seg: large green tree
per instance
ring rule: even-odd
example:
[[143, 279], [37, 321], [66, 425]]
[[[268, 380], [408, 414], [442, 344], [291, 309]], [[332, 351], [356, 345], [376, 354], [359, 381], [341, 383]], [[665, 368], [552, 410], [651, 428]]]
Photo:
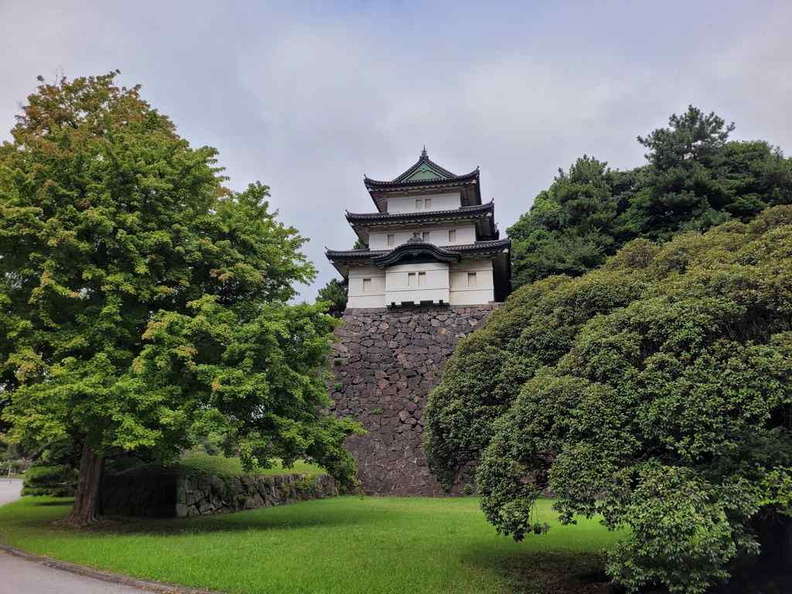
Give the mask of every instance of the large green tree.
[[[792, 206], [768, 209], [751, 223], [728, 222], [705, 233], [683, 233], [660, 247], [644, 239], [631, 242], [598, 269], [577, 278], [555, 277], [519, 289], [482, 330], [461, 341], [439, 388], [432, 395], [428, 415], [430, 464], [449, 480], [465, 461], [482, 456], [476, 475], [485, 515], [499, 530], [520, 540], [547, 527], [535, 518], [534, 503], [549, 486], [562, 521], [574, 521], [575, 514], [601, 514], [609, 529], [629, 528], [608, 559], [608, 572], [631, 591], [658, 584], [678, 593], [701, 593], [727, 576], [734, 559], [759, 551], [758, 520], [787, 527], [786, 542], [792, 533], [792, 293]], [[783, 538], [764, 544], [790, 562], [792, 551]]]
[[118, 87], [113, 74], [41, 84], [22, 109], [9, 141], [0, 146], [0, 379], [7, 404], [3, 414], [13, 439], [27, 446], [70, 439], [81, 446], [80, 480], [70, 522], [85, 525], [97, 516], [97, 490], [107, 455], [144, 449], [163, 460], [175, 455], [193, 432], [216, 426], [235, 438], [245, 462], [266, 465], [272, 457], [313, 459], [342, 480], [351, 480], [353, 463], [340, 444], [355, 425], [326, 415], [325, 365], [333, 323], [320, 306], [286, 304], [295, 294], [293, 284], [312, 280], [315, 271], [300, 250], [305, 241], [295, 230], [278, 222], [267, 201], [267, 187], [255, 183], [239, 194], [225, 189], [214, 148], [194, 148], [178, 135], [172, 122], [142, 99], [138, 88]]
[[706, 229], [728, 220], [748, 220], [769, 206], [792, 203], [792, 160], [785, 158], [779, 150], [762, 141], [729, 141], [729, 135], [734, 127], [715, 114], [690, 107], [684, 114], [671, 116], [668, 126], [637, 139], [647, 150], [645, 165], [628, 171], [609, 170], [605, 163], [585, 156], [557, 176], [552, 185], [537, 196], [531, 208], [508, 231], [513, 243], [513, 285], [518, 286], [556, 274], [579, 275], [598, 266], [629, 240], [640, 237], [665, 241], [680, 231]]

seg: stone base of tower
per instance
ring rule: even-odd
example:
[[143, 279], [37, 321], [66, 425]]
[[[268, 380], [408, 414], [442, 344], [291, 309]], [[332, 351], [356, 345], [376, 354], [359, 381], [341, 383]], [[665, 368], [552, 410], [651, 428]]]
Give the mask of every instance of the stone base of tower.
[[365, 427], [367, 435], [349, 437], [345, 446], [355, 457], [358, 467], [358, 477], [364, 492], [377, 495], [445, 495], [444, 491], [430, 473], [423, 448], [424, 410], [429, 392], [439, 381], [442, 369], [458, 340], [479, 327], [499, 304], [470, 306], [423, 306], [394, 309], [347, 309], [343, 317], [344, 324], [337, 329], [333, 368], [335, 383], [331, 387], [335, 415], [356, 418]]

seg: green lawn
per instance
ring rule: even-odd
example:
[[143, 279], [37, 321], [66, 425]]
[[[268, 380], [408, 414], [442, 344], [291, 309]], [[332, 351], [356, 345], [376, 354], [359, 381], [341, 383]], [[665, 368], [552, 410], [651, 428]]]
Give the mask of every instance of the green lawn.
[[247, 472], [243, 469], [240, 459], [196, 453], [185, 455], [177, 464], [192, 469], [207, 471], [214, 474], [230, 476], [251, 475], [267, 475], [297, 473], [301, 473], [313, 475], [324, 474], [325, 470], [317, 466], [301, 461], [296, 461], [291, 468], [284, 468], [279, 460], [274, 461], [271, 469], [256, 469], [251, 472]]
[[606, 592], [600, 552], [613, 544], [617, 535], [608, 532], [594, 520], [582, 520], [575, 526], [557, 526], [548, 501], [539, 502], [538, 516], [554, 525], [546, 536], [529, 536], [523, 544], [498, 536], [484, 520], [476, 499], [379, 498], [347, 496], [240, 513], [187, 519], [110, 522], [98, 529], [83, 532], [51, 525], [69, 510], [69, 499], [28, 498], [0, 508], [0, 542], [59, 559], [136, 576], [235, 593], [315, 593], [374, 594], [501, 593], [516, 592], [593, 594]]

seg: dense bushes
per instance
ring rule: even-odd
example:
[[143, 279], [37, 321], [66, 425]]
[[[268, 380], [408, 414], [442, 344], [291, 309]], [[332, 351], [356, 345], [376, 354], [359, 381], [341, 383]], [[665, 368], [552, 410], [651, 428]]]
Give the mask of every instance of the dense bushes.
[[427, 414], [429, 463], [448, 481], [462, 465], [476, 459], [486, 447], [476, 475], [486, 517], [500, 530], [517, 538], [546, 529], [532, 515], [536, 498], [549, 486], [557, 496], [556, 507], [564, 521], [572, 521], [574, 514], [602, 514], [608, 528], [628, 527], [627, 536], [609, 558], [608, 571], [631, 590], [662, 582], [673, 592], [698, 593], [727, 575], [730, 561], [759, 549], [750, 523], [758, 516], [792, 515], [789, 492], [792, 467], [792, 206], [768, 209], [750, 224], [730, 222], [704, 234], [682, 234], [659, 248], [642, 240], [629, 244], [600, 269], [575, 279], [551, 278], [519, 290], [480, 332], [466, 339], [451, 360], [441, 385], [433, 392]]
[[61, 465], [34, 465], [26, 471], [24, 477], [22, 495], [39, 496], [53, 496], [58, 497], [73, 496], [75, 492], [77, 483], [77, 471], [69, 466]]
[[[509, 298], [502, 308], [493, 313], [488, 322], [482, 329], [461, 341], [446, 366], [441, 383], [431, 394], [426, 413], [426, 447], [430, 468], [448, 487], [454, 482], [457, 472], [478, 458], [491, 439], [494, 421], [507, 410], [519, 392], [522, 385], [544, 367], [555, 364], [571, 347], [579, 328], [595, 316], [625, 306], [643, 292], [647, 281], [642, 274], [627, 274], [619, 267], [614, 266], [598, 270], [579, 278], [552, 277], [521, 288]], [[646, 242], [636, 242], [620, 258], [624, 261], [641, 263], [649, 260], [658, 248]]]

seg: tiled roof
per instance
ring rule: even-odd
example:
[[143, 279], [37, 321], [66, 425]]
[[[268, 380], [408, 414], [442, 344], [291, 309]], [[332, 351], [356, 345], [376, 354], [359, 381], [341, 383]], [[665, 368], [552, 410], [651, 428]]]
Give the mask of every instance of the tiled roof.
[[486, 204], [469, 206], [465, 206], [455, 209], [436, 211], [424, 211], [400, 213], [346, 213], [346, 218], [352, 226], [361, 225], [388, 225], [404, 223], [470, 219], [476, 219], [492, 214], [494, 210], [494, 204], [492, 201]]
[[343, 262], [368, 262], [380, 265], [386, 265], [391, 258], [383, 258], [398, 252], [409, 252], [423, 251], [427, 253], [442, 255], [454, 259], [458, 259], [463, 255], [498, 253], [510, 247], [510, 240], [506, 238], [496, 240], [480, 241], [470, 244], [439, 246], [421, 241], [411, 240], [391, 250], [373, 250], [363, 249], [339, 251], [335, 250], [327, 250], [326, 255], [329, 260]]
[[478, 179], [479, 173], [478, 167], [473, 171], [467, 174], [458, 176], [438, 165], [430, 159], [424, 146], [418, 161], [403, 173], [390, 181], [376, 180], [364, 176], [364, 182], [367, 189], [384, 189], [402, 186], [422, 186], [445, 185], [452, 183], [470, 182]]

